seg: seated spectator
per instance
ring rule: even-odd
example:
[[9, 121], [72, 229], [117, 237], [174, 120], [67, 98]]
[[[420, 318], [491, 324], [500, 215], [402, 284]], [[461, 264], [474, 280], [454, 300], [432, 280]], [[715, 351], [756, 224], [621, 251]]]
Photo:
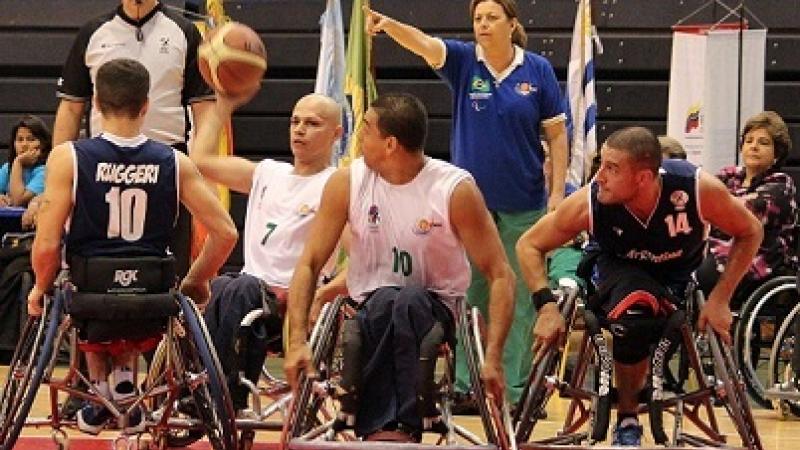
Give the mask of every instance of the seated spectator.
[[661, 147], [663, 159], [687, 159], [687, 154], [683, 147], [679, 141], [669, 136], [663, 135], [657, 137]]
[[[745, 277], [739, 285], [739, 292], [750, 292], [766, 278], [776, 274], [796, 270], [797, 262], [793, 232], [797, 210], [794, 182], [790, 176], [780, 171], [791, 149], [791, 142], [787, 126], [779, 115], [769, 110], [751, 117], [745, 124], [741, 138], [742, 165], [722, 168], [717, 176], [734, 196], [739, 197], [764, 226], [764, 237], [757, 254], [753, 260]], [[717, 229], [712, 228], [708, 255], [698, 271], [698, 278], [704, 291], [713, 286], [719, 276], [720, 267], [724, 267], [729, 257], [732, 244], [731, 237]], [[741, 301], [743, 296], [737, 296]]]
[[44, 189], [45, 163], [52, 147], [52, 142], [50, 130], [40, 118], [30, 115], [22, 117], [12, 128], [8, 161], [0, 167], [0, 207], [13, 206], [27, 206], [28, 202], [35, 196], [42, 193]]

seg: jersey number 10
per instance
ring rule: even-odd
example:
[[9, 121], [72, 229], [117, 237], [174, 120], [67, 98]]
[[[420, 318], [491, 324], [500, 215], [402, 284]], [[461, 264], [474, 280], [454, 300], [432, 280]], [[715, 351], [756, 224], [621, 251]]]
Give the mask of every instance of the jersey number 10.
[[147, 192], [139, 188], [131, 188], [122, 190], [118, 187], [112, 187], [104, 197], [109, 206], [109, 214], [107, 236], [111, 239], [120, 237], [126, 241], [136, 241], [142, 237], [144, 230], [147, 206]]

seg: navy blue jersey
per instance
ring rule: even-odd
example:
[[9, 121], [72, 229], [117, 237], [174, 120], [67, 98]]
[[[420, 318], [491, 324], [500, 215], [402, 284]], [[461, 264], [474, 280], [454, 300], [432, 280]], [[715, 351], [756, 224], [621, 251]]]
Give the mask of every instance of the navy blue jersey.
[[171, 147], [146, 139], [143, 135], [130, 141], [106, 135], [95, 138], [76, 141], [73, 145], [76, 162], [73, 185], [74, 203], [72, 214], [67, 226], [66, 249], [68, 256], [165, 256], [173, 235], [178, 208], [178, 167], [177, 156]]
[[[698, 190], [698, 169], [690, 163], [680, 160], [665, 160], [660, 171], [662, 186], [657, 205], [648, 221], [641, 221], [622, 204], [606, 205], [599, 202], [597, 198], [598, 185], [594, 181], [591, 186], [591, 232], [603, 255], [624, 259], [642, 268], [657, 280], [666, 284], [685, 283], [702, 260], [707, 234], [707, 225], [702, 219], [699, 209]], [[600, 263], [599, 274], [603, 278], [603, 269]]]

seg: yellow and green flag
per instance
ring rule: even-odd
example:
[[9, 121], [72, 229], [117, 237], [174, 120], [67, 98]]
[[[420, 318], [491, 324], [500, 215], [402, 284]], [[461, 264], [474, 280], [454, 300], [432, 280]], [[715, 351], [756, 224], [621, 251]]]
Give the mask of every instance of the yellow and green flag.
[[[211, 26], [215, 27], [219, 27], [229, 20], [225, 15], [223, 6], [224, 0], [206, 0], [206, 12], [210, 19]], [[207, 236], [207, 232], [199, 221], [193, 219], [192, 233], [191, 254], [193, 260], [198, 256]], [[221, 131], [218, 143], [218, 154], [225, 156], [233, 154], [233, 130], [230, 122], [226, 123]], [[230, 210], [230, 194], [226, 186], [216, 185], [218, 196], [223, 206], [226, 210]], [[199, 21], [195, 23], [203, 36], [208, 30], [208, 24], [204, 21]]]
[[345, 94], [350, 95], [353, 121], [353, 133], [350, 140], [347, 153], [340, 161], [340, 166], [346, 166], [354, 159], [360, 156], [361, 143], [358, 136], [363, 123], [363, 117], [369, 105], [377, 96], [376, 85], [372, 74], [371, 55], [372, 40], [366, 31], [365, 16], [363, 8], [370, 5], [368, 0], [353, 0], [346, 55]]

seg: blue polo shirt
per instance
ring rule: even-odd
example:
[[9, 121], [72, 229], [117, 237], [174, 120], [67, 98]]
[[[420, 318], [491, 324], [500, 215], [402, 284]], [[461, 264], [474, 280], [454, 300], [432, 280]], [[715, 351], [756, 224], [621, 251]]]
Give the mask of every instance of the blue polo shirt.
[[[37, 195], [42, 193], [44, 191], [45, 173], [45, 167], [44, 163], [30, 168], [24, 168], [22, 174], [24, 183], [27, 190]], [[9, 163], [4, 163], [0, 169], [0, 193], [7, 194], [9, 190], [10, 176], [10, 167]]]
[[559, 121], [565, 118], [564, 104], [559, 86], [551, 64], [544, 58], [516, 47], [515, 59], [507, 73], [493, 74], [483, 61], [479, 50], [474, 43], [443, 39], [446, 49], [446, 58], [443, 66], [436, 71], [448, 84], [453, 92], [453, 124], [451, 134], [451, 157], [454, 164], [469, 171], [474, 177], [485, 198], [490, 211], [515, 212], [543, 209], [546, 205], [546, 187], [542, 169], [544, 154], [541, 145], [540, 126], [549, 121]]

